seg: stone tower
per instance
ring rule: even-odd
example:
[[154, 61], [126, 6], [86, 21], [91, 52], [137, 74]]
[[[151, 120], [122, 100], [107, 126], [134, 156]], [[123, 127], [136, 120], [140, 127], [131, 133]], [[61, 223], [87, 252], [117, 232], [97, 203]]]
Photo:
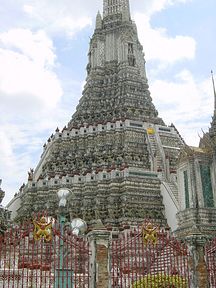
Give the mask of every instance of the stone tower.
[[166, 126], [154, 106], [150, 94], [146, 75], [143, 48], [139, 41], [135, 24], [131, 19], [130, 13], [129, 0], [103, 0], [103, 18], [99, 12], [97, 13], [95, 30], [90, 42], [87, 69], [87, 78], [83, 93], [76, 110], [67, 126], [61, 131], [57, 128], [54, 134], [50, 137], [45, 145], [41, 159], [36, 169], [29, 172], [28, 182], [21, 190], [18, 196], [22, 202], [17, 212], [19, 218], [30, 215], [34, 210], [48, 209], [51, 214], [55, 214], [58, 202], [56, 192], [60, 187], [68, 187], [71, 191], [67, 207], [71, 217], [80, 217], [84, 219], [91, 225], [101, 220], [104, 225], [115, 227], [131, 225], [142, 222], [146, 218], [154, 220], [165, 225], [168, 219], [168, 224], [174, 227], [173, 218], [178, 208], [178, 192], [176, 184], [176, 170], [179, 151], [184, 142], [174, 126]]

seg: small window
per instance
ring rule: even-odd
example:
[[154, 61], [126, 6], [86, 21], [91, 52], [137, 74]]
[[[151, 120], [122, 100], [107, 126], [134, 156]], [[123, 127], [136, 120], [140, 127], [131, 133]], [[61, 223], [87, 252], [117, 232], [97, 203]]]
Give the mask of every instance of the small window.
[[103, 178], [104, 179], [106, 179], [106, 175], [104, 173]]
[[46, 184], [46, 182], [43, 182], [44, 187]]
[[67, 179], [66, 182], [69, 183], [69, 179]]
[[55, 180], [54, 183], [57, 184], [58, 184], [58, 181]]
[[116, 176], [117, 177], [121, 176], [120, 175], [117, 171]]
[[129, 66], [135, 67], [136, 63], [136, 60], [134, 55], [130, 54], [128, 56], [128, 62]]
[[67, 133], [67, 137], [68, 136], [71, 134]]
[[83, 179], [79, 178], [78, 180], [81, 181]]
[[91, 176], [91, 180], [94, 180], [94, 178], [95, 177]]
[[111, 125], [111, 128], [113, 128], [113, 125]]
[[160, 131], [171, 132], [171, 129], [162, 127], [159, 128]]
[[130, 126], [142, 128], [144, 126], [142, 124], [134, 123], [130, 122]]
[[184, 178], [184, 182], [185, 198], [185, 208], [190, 208], [189, 192], [189, 186], [188, 175], [187, 171], [184, 171], [183, 174]]
[[84, 130], [84, 134], [85, 133], [88, 131]]
[[76, 131], [75, 133], [77, 136], [78, 132], [78, 131]]
[[133, 43], [128, 43], [128, 54], [132, 54], [130, 55], [134, 54], [134, 52]]
[[102, 126], [102, 130], [106, 129], [104, 127], [104, 126]]
[[200, 164], [200, 170], [202, 185], [203, 194], [204, 202], [204, 207], [214, 207], [214, 199], [212, 185], [211, 174], [211, 170], [209, 165], [207, 164]]
[[122, 125], [124, 124], [120, 123], [120, 127], [124, 126]]
[[95, 127], [94, 129], [93, 127], [93, 131], [96, 131]]

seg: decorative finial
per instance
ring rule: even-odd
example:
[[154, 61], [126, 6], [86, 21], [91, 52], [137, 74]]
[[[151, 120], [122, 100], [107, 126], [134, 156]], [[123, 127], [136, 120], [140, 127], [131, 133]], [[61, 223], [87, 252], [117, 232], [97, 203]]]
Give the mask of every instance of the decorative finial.
[[216, 114], [216, 91], [214, 79], [214, 74], [212, 70], [211, 69], [212, 82], [213, 86], [214, 100], [214, 108], [215, 112], [214, 110], [215, 114]]
[[102, 27], [102, 18], [99, 10], [96, 17], [96, 29], [101, 29]]
[[30, 168], [30, 171], [28, 173], [28, 181], [32, 181], [33, 179], [34, 169]]

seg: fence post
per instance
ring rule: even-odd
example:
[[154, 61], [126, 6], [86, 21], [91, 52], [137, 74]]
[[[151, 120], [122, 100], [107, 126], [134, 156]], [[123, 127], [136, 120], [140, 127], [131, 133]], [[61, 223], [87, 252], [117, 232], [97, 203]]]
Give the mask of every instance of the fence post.
[[90, 288], [109, 288], [110, 286], [110, 239], [111, 235], [109, 231], [103, 230], [94, 230], [89, 233], [88, 236], [91, 251], [90, 264]]
[[207, 265], [205, 259], [205, 248], [206, 240], [204, 236], [202, 235], [193, 236], [188, 238], [187, 239], [187, 240], [191, 256], [191, 262], [189, 266], [191, 275], [191, 283], [190, 287], [192, 288], [203, 287], [208, 288], [209, 286], [209, 281], [208, 276]]

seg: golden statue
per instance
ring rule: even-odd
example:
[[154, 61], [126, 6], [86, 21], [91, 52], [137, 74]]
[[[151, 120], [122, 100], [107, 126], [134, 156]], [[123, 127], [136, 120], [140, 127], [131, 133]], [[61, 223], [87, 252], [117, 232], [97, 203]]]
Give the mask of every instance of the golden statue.
[[37, 241], [41, 239], [42, 238], [44, 238], [46, 242], [48, 242], [52, 240], [52, 222], [47, 223], [45, 217], [41, 217], [41, 218], [38, 222], [34, 220], [33, 219], [34, 229], [33, 235], [35, 240]]
[[150, 243], [155, 244], [157, 243], [158, 239], [158, 228], [157, 226], [153, 226], [153, 224], [149, 222], [146, 226], [144, 225], [143, 224], [142, 231], [143, 240], [146, 245]]

